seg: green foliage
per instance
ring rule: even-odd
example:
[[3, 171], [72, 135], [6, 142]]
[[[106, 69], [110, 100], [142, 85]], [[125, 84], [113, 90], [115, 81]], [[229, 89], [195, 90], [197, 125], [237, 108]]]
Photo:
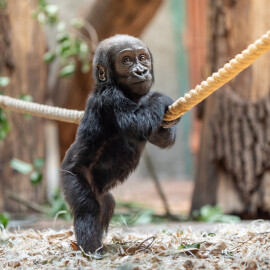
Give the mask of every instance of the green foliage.
[[117, 202], [116, 205], [117, 210], [116, 211], [112, 219], [112, 222], [115, 223], [123, 225], [146, 225], [155, 222], [157, 222], [162, 221], [156, 217], [153, 210], [151, 209], [146, 209], [139, 204], [135, 202], [131, 202], [125, 203], [121, 202]]
[[34, 161], [34, 167], [38, 169], [39, 167], [40, 169], [44, 166], [45, 162], [44, 159], [40, 158], [36, 158]]
[[224, 256], [226, 256], [230, 257], [234, 256], [234, 253], [232, 251], [222, 250], [221, 254]]
[[[6, 137], [10, 130], [10, 126], [6, 116], [5, 112], [1, 107], [0, 110], [0, 140], [2, 140]], [[0, 88], [5, 87], [9, 84], [10, 80], [8, 77], [0, 76]]]
[[58, 6], [52, 4], [48, 4], [46, 0], [39, 0], [38, 2], [38, 6], [34, 12], [34, 17], [36, 17], [39, 22], [39, 23], [44, 24], [49, 23], [47, 24], [53, 25], [59, 21], [59, 19], [58, 15], [59, 11]]
[[56, 190], [53, 197], [51, 198], [50, 203], [49, 215], [50, 217], [54, 217], [61, 211], [65, 211], [65, 213], [62, 213], [57, 216], [65, 220], [70, 221], [71, 219], [71, 215], [68, 207], [60, 191], [58, 190]]
[[24, 161], [17, 159], [16, 160], [15, 158], [10, 161], [10, 167], [15, 170], [22, 174], [29, 174], [33, 169], [33, 168], [32, 164], [24, 162]]
[[56, 52], [49, 51], [44, 54], [43, 59], [44, 61], [49, 63], [54, 61], [56, 56], [55, 53]]
[[75, 72], [76, 68], [75, 64], [70, 64], [68, 65], [63, 67], [60, 71], [59, 75], [62, 77], [66, 77], [71, 75]]
[[25, 94], [21, 94], [19, 97], [19, 99], [26, 101], [31, 102], [33, 101], [33, 97], [30, 95]]
[[200, 247], [201, 243], [196, 243], [194, 244], [190, 244], [186, 245], [182, 244], [180, 245], [179, 249], [188, 249], [195, 248], [200, 249]]
[[8, 214], [4, 212], [5, 213], [0, 213], [0, 225], [3, 225], [4, 227], [5, 229], [8, 224], [10, 219]]
[[10, 126], [5, 113], [3, 109], [1, 107], [0, 110], [0, 140], [6, 139], [5, 138], [9, 132], [10, 130]]
[[1, 9], [5, 8], [7, 4], [7, 0], [0, 0], [0, 9]]
[[8, 77], [0, 76], [0, 87], [5, 87], [9, 84], [10, 80]]
[[[47, 62], [51, 62], [57, 58], [57, 56], [60, 60], [62, 67], [59, 74], [62, 77], [66, 77], [71, 75], [75, 72], [76, 68], [76, 60], [79, 60], [81, 64], [81, 72], [85, 73], [89, 72], [90, 68], [89, 64], [92, 56], [91, 51], [87, 43], [73, 32], [67, 29], [66, 23], [60, 22], [57, 27], [58, 33], [56, 37], [57, 44], [55, 49], [46, 53], [44, 58]], [[73, 19], [73, 27], [81, 28], [83, 25], [83, 21], [78, 19]]]
[[146, 225], [151, 223], [154, 222], [154, 211], [150, 209], [146, 209], [136, 212], [127, 213], [119, 214], [115, 213], [112, 219], [112, 222], [117, 223], [123, 225]]
[[30, 182], [34, 185], [40, 183], [42, 180], [43, 176], [42, 172], [42, 168], [44, 164], [44, 160], [40, 158], [35, 159], [33, 163], [34, 164], [27, 163], [21, 160], [13, 158], [10, 162], [10, 167], [15, 170], [22, 174], [29, 175]]
[[216, 206], [206, 205], [199, 210], [194, 210], [192, 214], [193, 218], [198, 221], [213, 222], [219, 222], [226, 223], [235, 222], [239, 222], [240, 220], [239, 216], [229, 215], [224, 214], [220, 206]]
[[[25, 94], [21, 94], [19, 98], [20, 99], [28, 102], [32, 102], [33, 101], [33, 97], [30, 95]], [[29, 114], [24, 114], [24, 118], [25, 117], [29, 119], [33, 117]]]
[[36, 184], [40, 183], [43, 177], [42, 173], [38, 171], [33, 171], [30, 175], [30, 180], [32, 184]]
[[175, 215], [171, 216], [163, 215], [159, 215], [155, 214], [154, 210], [152, 209], [147, 208], [139, 203], [135, 202], [123, 202], [117, 201], [116, 204], [116, 210], [112, 219], [112, 222], [117, 224], [126, 225], [146, 225], [152, 223], [161, 223], [167, 221], [171, 221], [173, 216], [173, 220], [183, 221], [187, 221], [187, 217], [185, 216]]
[[90, 64], [92, 56], [91, 50], [86, 41], [86, 37], [78, 33], [78, 30], [84, 27], [84, 20], [77, 18], [72, 18], [68, 25], [64, 21], [59, 21], [58, 12], [58, 7], [55, 5], [48, 4], [46, 0], [39, 0], [39, 4], [37, 9], [35, 12], [35, 16], [40, 23], [44, 24], [55, 25], [57, 24], [56, 47], [50, 51], [46, 52], [43, 58], [45, 62], [50, 63], [57, 59], [61, 60], [60, 61], [61, 67], [59, 74], [60, 77], [66, 77], [71, 75], [75, 72], [76, 68], [76, 60], [79, 60], [81, 68], [81, 72], [85, 73], [89, 72], [90, 68]]

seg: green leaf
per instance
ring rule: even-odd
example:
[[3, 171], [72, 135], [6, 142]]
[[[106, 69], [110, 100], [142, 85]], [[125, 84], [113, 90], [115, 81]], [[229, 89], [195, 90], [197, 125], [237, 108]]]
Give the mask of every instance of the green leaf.
[[133, 225], [146, 225], [151, 223], [153, 218], [153, 215], [154, 213], [152, 209], [146, 209], [148, 210], [144, 210], [138, 213], [138, 214], [134, 219]]
[[0, 213], [0, 225], [1, 223], [4, 227], [4, 229], [7, 225], [10, 219], [8, 214], [4, 212], [5, 213]]
[[71, 220], [71, 216], [69, 210], [69, 209], [60, 191], [58, 190], [56, 190], [54, 195], [51, 201], [50, 202], [51, 208], [49, 212], [49, 216], [54, 217], [60, 211], [66, 211], [66, 213], [61, 213], [61, 214], [57, 216], [60, 217], [64, 219], [69, 221]]
[[63, 32], [66, 28], [66, 23], [62, 21], [58, 23], [57, 27], [57, 31], [59, 32]]
[[16, 160], [15, 158], [10, 161], [10, 167], [15, 170], [23, 174], [29, 174], [33, 169], [33, 168], [32, 164], [27, 163], [21, 160], [17, 159]]
[[42, 168], [43, 167], [45, 162], [43, 158], [36, 158], [34, 161], [34, 167], [37, 168]]
[[229, 251], [222, 250], [221, 254], [225, 256], [229, 256], [230, 257], [234, 255], [233, 252]]
[[215, 237], [217, 235], [214, 233], [208, 233], [208, 236]]
[[0, 109], [0, 140], [3, 140], [6, 136], [10, 130], [9, 122], [8, 121], [5, 114], [4, 110], [1, 107]]
[[90, 64], [88, 63], [86, 63], [82, 65], [81, 71], [84, 73], [88, 73], [90, 70]]
[[5, 87], [9, 84], [10, 80], [8, 77], [6, 77], [0, 76], [0, 85], [1, 87]]
[[232, 215], [218, 214], [220, 215], [216, 215], [209, 217], [210, 218], [206, 221], [211, 222], [217, 222], [224, 223], [239, 222], [241, 219], [237, 216]]
[[43, 57], [43, 60], [46, 62], [51, 63], [55, 58], [56, 57], [55, 52], [51, 51], [49, 51], [45, 53]]
[[22, 100], [26, 101], [31, 102], [33, 101], [33, 97], [30, 95], [25, 94], [21, 94], [19, 98]]
[[47, 4], [44, 9], [49, 16], [54, 17], [52, 16], [57, 16], [59, 11], [59, 10], [58, 6], [51, 4]]
[[37, 171], [33, 171], [30, 176], [30, 180], [32, 184], [36, 184], [40, 183], [43, 177], [42, 173]]
[[66, 77], [71, 75], [75, 72], [76, 66], [75, 68], [75, 64], [70, 64], [66, 66], [61, 69], [59, 75], [62, 77]]
[[206, 205], [202, 207], [200, 211], [201, 216], [203, 220], [210, 221], [208, 220], [212, 218], [210, 217], [214, 217], [213, 216], [222, 214], [222, 210], [221, 207], [218, 206], [214, 206]]
[[200, 249], [200, 247], [201, 243], [196, 243], [194, 244], [188, 245], [180, 244], [182, 245], [178, 248], [181, 249], [188, 249], [195, 248]]
[[89, 51], [88, 45], [84, 42], [80, 42], [79, 47], [79, 49], [80, 53], [85, 54], [87, 54]]
[[61, 43], [69, 39], [69, 35], [66, 33], [59, 33], [56, 35], [56, 39], [58, 43]]
[[72, 47], [71, 41], [68, 39], [66, 40], [61, 43], [60, 50], [59, 49], [60, 54], [62, 54], [68, 50], [70, 50]]
[[39, 0], [38, 3], [39, 6], [43, 9], [46, 7], [47, 3], [45, 0]]
[[46, 15], [42, 12], [41, 12], [37, 14], [37, 19], [39, 23], [44, 24], [46, 23]]
[[224, 223], [237, 222], [241, 220], [238, 216], [229, 215], [225, 215], [222, 210], [220, 206], [217, 206], [205, 205], [198, 211], [193, 211], [193, 215], [195, 219], [195, 220], [209, 222], [220, 222]]
[[70, 22], [71, 24], [71, 25], [75, 27], [80, 29], [81, 28], [84, 26], [84, 23], [82, 19], [80, 18], [73, 18], [73, 20], [72, 18]]

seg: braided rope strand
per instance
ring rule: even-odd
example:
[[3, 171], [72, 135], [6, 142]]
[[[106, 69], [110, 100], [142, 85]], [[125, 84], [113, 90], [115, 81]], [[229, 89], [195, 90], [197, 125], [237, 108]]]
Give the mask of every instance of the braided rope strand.
[[254, 44], [249, 45], [248, 48], [243, 51], [228, 63], [224, 65], [224, 67], [219, 69], [218, 72], [212, 74], [212, 76], [207, 78], [207, 80], [198, 85], [187, 93], [182, 97], [175, 101], [170, 107], [164, 118], [164, 121], [171, 121], [178, 118], [210, 95], [233, 78], [242, 71], [249, 66], [259, 57], [263, 54], [270, 49], [270, 30], [265, 35], [261, 36], [261, 38], [255, 41]]
[[66, 109], [61, 108], [52, 106], [44, 105], [32, 102], [29, 102], [13, 98], [6, 96], [0, 96], [0, 107], [11, 110], [17, 112], [27, 114], [59, 121], [69, 122], [72, 123], [79, 124], [82, 117], [85, 111], [81, 111]]
[[[248, 46], [248, 48], [237, 55], [231, 60], [211, 76], [191, 90], [182, 97], [175, 101], [170, 107], [163, 120], [166, 121], [171, 121], [176, 119], [206, 98], [219, 88], [229, 81], [254, 62], [260, 56], [270, 49], [270, 30], [266, 34], [252, 44]], [[0, 96], [0, 107], [21, 113], [25, 113], [40, 117], [61, 121], [79, 124], [84, 112], [84, 111], [71, 110], [45, 105], [25, 101], [5, 96]]]

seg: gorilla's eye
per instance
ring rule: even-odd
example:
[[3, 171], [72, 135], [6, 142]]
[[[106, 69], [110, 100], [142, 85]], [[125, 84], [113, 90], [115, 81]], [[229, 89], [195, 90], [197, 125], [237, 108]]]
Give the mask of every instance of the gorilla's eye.
[[132, 63], [132, 61], [131, 57], [127, 56], [125, 56], [124, 58], [123, 56], [122, 63], [124, 64], [128, 64]]
[[139, 60], [142, 61], [142, 62], [147, 60], [147, 59], [146, 55], [143, 54], [139, 56]]

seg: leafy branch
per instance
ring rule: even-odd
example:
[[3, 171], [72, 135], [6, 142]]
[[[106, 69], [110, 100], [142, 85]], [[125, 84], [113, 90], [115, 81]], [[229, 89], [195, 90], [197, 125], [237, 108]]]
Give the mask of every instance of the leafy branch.
[[[2, 140], [6, 137], [10, 130], [10, 126], [8, 121], [6, 115], [5, 111], [1, 108], [0, 109], [0, 140]], [[0, 89], [6, 87], [9, 83], [10, 81], [8, 77], [0, 76]], [[2, 92], [1, 94], [3, 94]]]
[[93, 52], [97, 42], [97, 38], [96, 33], [92, 26], [90, 25], [82, 19], [76, 18], [71, 19], [68, 25], [65, 21], [60, 21], [58, 12], [59, 10], [56, 5], [49, 4], [44, 0], [39, 0], [37, 9], [34, 11], [34, 15], [41, 24], [46, 25], [53, 26], [57, 25], [56, 47], [45, 53], [44, 58], [44, 62], [50, 63], [57, 59], [59, 59], [61, 67], [59, 74], [60, 77], [66, 77], [71, 75], [75, 72], [77, 60], [81, 63], [81, 73], [88, 73], [90, 69], [90, 64]]
[[44, 160], [40, 158], [35, 159], [33, 164], [28, 163], [18, 159], [16, 159], [15, 158], [10, 161], [10, 167], [15, 170], [22, 174], [29, 175], [29, 178], [32, 184], [37, 184], [41, 182], [43, 177], [42, 170], [43, 165], [44, 167]]

